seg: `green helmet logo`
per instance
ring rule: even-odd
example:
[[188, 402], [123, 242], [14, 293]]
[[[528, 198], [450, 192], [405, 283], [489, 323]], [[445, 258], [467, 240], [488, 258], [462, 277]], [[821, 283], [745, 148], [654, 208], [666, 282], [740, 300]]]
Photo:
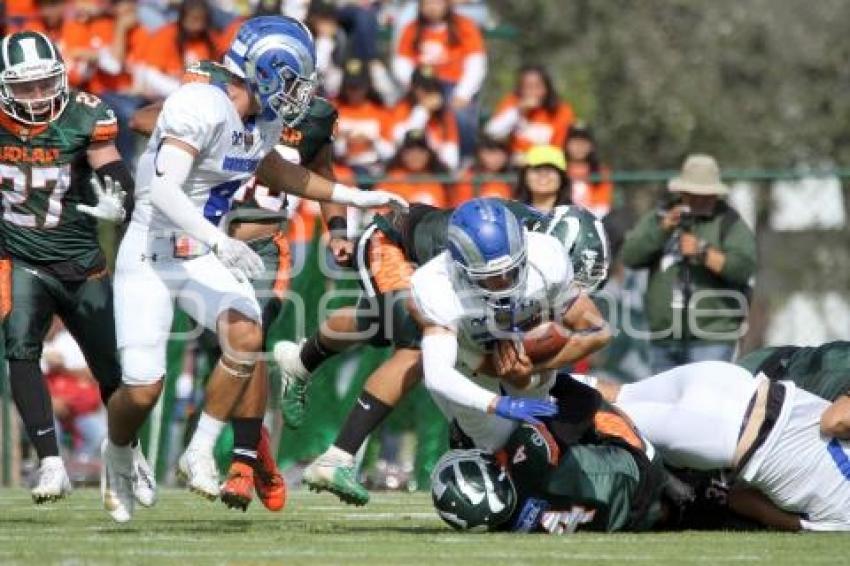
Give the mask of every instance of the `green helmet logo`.
[[436, 465], [431, 478], [431, 489], [433, 502], [437, 512], [444, 521], [454, 528], [460, 530], [479, 529], [490, 530], [507, 521], [511, 516], [516, 505], [516, 492], [512, 482], [506, 471], [497, 463], [491, 454], [480, 450], [452, 450], [443, 455]]
[[534, 227], [534, 231], [540, 232], [553, 236], [562, 243], [572, 263], [574, 272], [574, 280], [587, 292], [595, 291], [602, 286], [607, 278], [610, 264], [610, 246], [606, 231], [602, 223], [592, 212], [578, 205], [564, 205], [555, 207], [551, 214]]
[[0, 43], [0, 109], [19, 121], [27, 124], [36, 125], [45, 124], [58, 117], [64, 109], [68, 101], [69, 95], [66, 69], [61, 56], [55, 46], [44, 34], [31, 31], [26, 31], [7, 35]]

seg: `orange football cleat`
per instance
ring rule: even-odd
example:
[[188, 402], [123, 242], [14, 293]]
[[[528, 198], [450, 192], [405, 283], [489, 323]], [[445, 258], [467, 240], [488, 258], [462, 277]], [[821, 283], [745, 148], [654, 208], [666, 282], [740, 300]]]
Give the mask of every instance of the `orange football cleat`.
[[250, 465], [236, 461], [231, 464], [228, 473], [227, 478], [222, 487], [220, 493], [221, 500], [230, 508], [238, 508], [245, 512], [253, 497], [253, 492], [255, 485], [254, 469]]
[[263, 426], [257, 452], [257, 463], [255, 469], [254, 488], [259, 499], [268, 510], [275, 512], [282, 510], [285, 505], [287, 492], [284, 479], [278, 468], [271, 449], [269, 434]]

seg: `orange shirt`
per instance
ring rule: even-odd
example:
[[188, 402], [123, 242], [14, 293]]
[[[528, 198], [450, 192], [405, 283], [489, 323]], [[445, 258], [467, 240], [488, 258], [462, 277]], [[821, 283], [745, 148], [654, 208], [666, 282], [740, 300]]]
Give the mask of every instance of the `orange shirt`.
[[88, 52], [95, 51], [108, 46], [111, 41], [111, 31], [112, 21], [108, 18], [99, 18], [87, 21], [72, 19], [66, 20], [62, 27], [58, 42], [58, 46], [63, 55], [68, 72], [69, 84], [74, 87], [88, 89], [88, 82], [90, 78], [97, 70], [97, 64], [86, 57], [82, 57], [80, 52]]
[[5, 4], [6, 6], [6, 17], [11, 18], [31, 17], [36, 15], [37, 11], [36, 9], [35, 0], [6, 0]]
[[[133, 81], [129, 71], [131, 66], [144, 61], [145, 54], [149, 45], [150, 35], [142, 25], [136, 25], [126, 33], [128, 33], [125, 55], [123, 62], [123, 71], [117, 75], [110, 75], [98, 69], [91, 78], [89, 84], [89, 90], [97, 94], [107, 91], [120, 91], [129, 89]], [[114, 38], [115, 28], [114, 20], [105, 18], [94, 23], [92, 33], [103, 38], [104, 44], [108, 49]]]
[[513, 195], [513, 189], [511, 185], [503, 181], [491, 180], [476, 185], [472, 182], [474, 175], [483, 173], [473, 171], [468, 169], [461, 174], [458, 184], [449, 188], [450, 202], [452, 207], [456, 207], [469, 200], [477, 196], [482, 198], [489, 197], [507, 199], [511, 199]]
[[[527, 111], [520, 111], [521, 117], [520, 123], [516, 126], [510, 138], [511, 149], [516, 154], [524, 153], [534, 145], [554, 145], [560, 147], [564, 145], [570, 125], [575, 121], [575, 114], [569, 103], [561, 102], [553, 113], [543, 108], [538, 108]], [[503, 98], [497, 107], [494, 117], [518, 107], [519, 101], [515, 94], [510, 94]]]
[[609, 212], [613, 203], [613, 184], [609, 178], [610, 172], [604, 167], [600, 172], [602, 180], [597, 182], [589, 182], [589, 166], [583, 162], [569, 162], [567, 172], [571, 182], [571, 198], [573, 203], [583, 206], [593, 212], [597, 217], [601, 218]]
[[231, 22], [231, 23], [227, 25], [225, 29], [220, 32], [217, 42], [217, 46], [218, 50], [222, 56], [227, 52], [231, 44], [235, 38], [239, 29], [244, 22], [246, 18], [238, 17]]
[[455, 46], [450, 44], [447, 24], [427, 25], [422, 31], [418, 50], [414, 43], [419, 25], [417, 21], [411, 22], [403, 29], [398, 46], [398, 55], [412, 60], [416, 67], [425, 65], [433, 67], [439, 80], [453, 84], [459, 81], [463, 73], [464, 60], [468, 55], [484, 53], [484, 42], [481, 32], [472, 20], [460, 15], [454, 14], [454, 19], [458, 42]]
[[338, 142], [337, 149], [344, 151], [344, 155], [337, 155], [349, 165], [369, 165], [379, 162], [381, 158], [376, 145], [382, 140], [392, 140], [391, 122], [386, 109], [370, 100], [358, 105], [349, 105], [338, 102], [334, 103], [338, 111], [337, 133], [336, 138]]
[[212, 48], [204, 40], [190, 40], [185, 44], [183, 53], [178, 52], [177, 44], [178, 34], [178, 23], [171, 23], [154, 32], [149, 41], [149, 47], [146, 51], [145, 58], [145, 63], [164, 73], [176, 77], [180, 77], [187, 66], [202, 60], [218, 60], [217, 35], [213, 34]]
[[444, 208], [448, 207], [448, 200], [445, 188], [443, 184], [435, 182], [407, 182], [403, 179], [409, 175], [414, 175], [400, 168], [391, 170], [387, 173], [385, 182], [378, 186], [379, 189], [388, 191], [401, 196], [411, 203], [422, 203], [437, 207]]

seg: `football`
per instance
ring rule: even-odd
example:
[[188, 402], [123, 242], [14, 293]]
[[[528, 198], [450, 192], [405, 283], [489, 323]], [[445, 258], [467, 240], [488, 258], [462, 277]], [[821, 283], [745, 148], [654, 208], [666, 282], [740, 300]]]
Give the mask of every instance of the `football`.
[[545, 322], [527, 332], [523, 335], [522, 344], [526, 354], [534, 363], [548, 359], [559, 352], [569, 341], [569, 337], [566, 330], [561, 325], [554, 322]]

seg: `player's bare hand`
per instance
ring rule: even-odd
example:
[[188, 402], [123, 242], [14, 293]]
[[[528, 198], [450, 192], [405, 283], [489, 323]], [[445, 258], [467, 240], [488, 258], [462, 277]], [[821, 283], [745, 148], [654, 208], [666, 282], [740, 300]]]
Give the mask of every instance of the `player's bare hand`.
[[533, 364], [530, 358], [521, 350], [522, 346], [509, 341], [501, 341], [497, 343], [494, 353], [495, 370], [498, 377], [510, 381], [517, 380], [517, 385], [523, 383], [533, 372]]
[[91, 185], [94, 193], [97, 199], [97, 204], [93, 206], [81, 204], [77, 204], [77, 210], [85, 214], [110, 222], [120, 222], [124, 220], [126, 213], [124, 207], [124, 201], [126, 197], [126, 193], [122, 188], [120, 182], [116, 181], [109, 176], [104, 176], [102, 184], [97, 175], [93, 175], [91, 179]]
[[353, 253], [354, 243], [344, 238], [332, 237], [328, 243], [328, 246], [337, 264], [343, 267], [347, 267], [351, 265]]

